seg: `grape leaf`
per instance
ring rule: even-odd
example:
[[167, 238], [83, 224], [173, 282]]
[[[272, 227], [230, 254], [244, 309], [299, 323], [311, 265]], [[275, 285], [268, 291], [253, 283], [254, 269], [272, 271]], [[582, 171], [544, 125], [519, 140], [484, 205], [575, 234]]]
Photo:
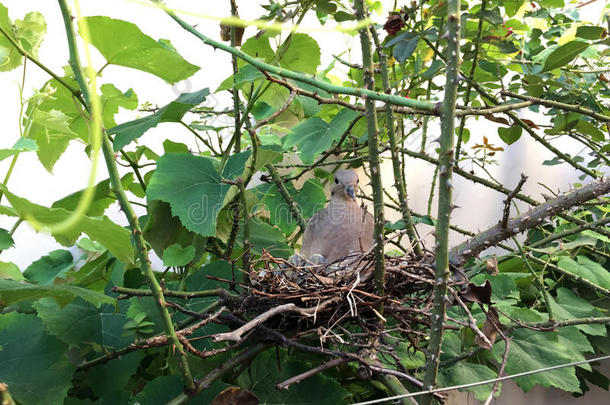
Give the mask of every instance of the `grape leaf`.
[[41, 321], [34, 315], [13, 312], [6, 314], [0, 315], [0, 340], [1, 344], [0, 357], [0, 381], [7, 384], [10, 388], [10, 392], [16, 401], [23, 404], [62, 404], [69, 388], [72, 386], [74, 367], [65, 355], [68, 346], [48, 333]]
[[142, 32], [135, 24], [126, 21], [103, 16], [91, 16], [82, 19], [78, 24], [87, 24], [89, 29], [91, 44], [96, 47], [105, 58], [108, 63], [136, 69], [153, 74], [172, 84], [192, 76], [200, 68], [186, 61], [173, 47], [167, 46], [167, 42], [156, 41]]
[[142, 136], [148, 130], [155, 127], [162, 122], [179, 122], [186, 113], [192, 108], [202, 103], [209, 94], [209, 89], [205, 88], [198, 91], [190, 93], [183, 93], [178, 98], [161, 108], [151, 115], [121, 124], [109, 129], [107, 133], [116, 135], [113, 145], [115, 151], [118, 151], [136, 139]]

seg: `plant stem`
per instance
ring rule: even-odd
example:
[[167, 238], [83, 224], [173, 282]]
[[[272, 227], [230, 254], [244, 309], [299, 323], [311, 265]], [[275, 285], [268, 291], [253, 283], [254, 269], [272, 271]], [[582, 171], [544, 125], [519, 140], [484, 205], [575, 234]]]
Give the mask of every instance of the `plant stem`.
[[[401, 168], [399, 149], [396, 140], [394, 116], [391, 105], [386, 103], [385, 105], [387, 132], [389, 140], [394, 179], [394, 184], [398, 195], [400, 210], [407, 234], [410, 239], [410, 243], [417, 257], [421, 257], [423, 253], [419, 240], [416, 234], [414, 225], [411, 217], [407, 199], [407, 191], [402, 180], [405, 175]], [[381, 73], [383, 89], [386, 94], [390, 94], [391, 90], [388, 77], [387, 58], [383, 51], [375, 28], [371, 25], [370, 31], [376, 47]]]
[[[463, 99], [464, 106], [468, 106], [470, 99], [470, 95], [472, 87], [471, 83], [473, 80], [477, 64], [480, 45], [480, 39], [482, 31], [483, 21], [482, 14], [479, 18], [477, 35], [475, 40], [473, 40], [474, 46], [474, 55], [472, 59], [472, 66], [468, 77], [469, 77]], [[466, 120], [466, 116], [461, 116], [457, 139], [456, 151], [455, 155], [458, 162], [459, 160], [463, 134]], [[479, 12], [481, 13], [485, 11], [486, 4], [486, 0], [482, 0], [481, 7]]]
[[282, 197], [287, 204], [291, 214], [299, 226], [302, 232], [304, 232], [306, 225], [305, 221], [302, 215], [299, 211], [296, 203], [286, 188], [276, 168], [271, 164], [267, 164], [265, 167], [269, 172], [271, 176], [274, 183], [278, 189]]
[[[131, 229], [142, 271], [148, 279], [154, 298], [162, 317], [166, 334], [168, 338], [172, 343], [176, 352], [182, 373], [185, 386], [189, 391], [194, 385], [188, 364], [186, 354], [175, 332], [170, 315], [167, 310], [162, 290], [156, 279], [149, 260], [146, 246], [138, 219], [123, 189], [114, 155], [113, 147], [107, 134], [103, 130], [102, 137], [102, 149], [112, 186], [120, 205], [126, 216]], [[81, 91], [85, 98], [84, 108], [89, 110], [89, 92], [81, 68], [76, 47], [76, 39], [72, 25], [72, 17], [69, 12], [65, 0], [58, 0], [66, 28], [67, 41], [69, 46], [70, 56], [70, 62]]]
[[544, 285], [544, 280], [543, 276], [544, 268], [540, 274], [536, 274], [536, 273], [529, 262], [521, 245], [515, 237], [511, 238], [519, 251], [520, 255], [528, 270], [535, 280], [534, 285], [539, 289], [543, 296], [549, 319], [549, 321], [553, 321], [554, 319], [551, 305], [550, 304], [550, 298], [549, 294]]
[[167, 405], [178, 405], [185, 404], [200, 392], [210, 387], [211, 384], [222, 377], [228, 372], [241, 364], [246, 364], [252, 360], [257, 355], [272, 345], [268, 343], [259, 343], [243, 351], [239, 354], [222, 363], [219, 367], [213, 370], [205, 376], [198, 380], [193, 390], [187, 393], [182, 393], [178, 396], [168, 402]]
[[230, 46], [214, 40], [204, 35], [176, 15], [158, 0], [150, 0], [161, 8], [173, 19], [186, 30], [194, 35], [206, 44], [234, 55], [260, 70], [266, 71], [276, 75], [306, 83], [330, 93], [348, 95], [385, 102], [395, 105], [420, 109], [426, 111], [434, 112], [436, 108], [435, 104], [417, 100], [404, 98], [399, 96], [383, 94], [370, 89], [352, 88], [334, 85], [316, 79], [309, 75], [292, 71], [284, 68], [265, 63], [241, 51]]
[[[452, 208], [452, 176], [454, 164], [454, 143], [455, 109], [461, 58], [459, 45], [460, 39], [460, 0], [448, 0], [447, 5], [447, 25], [448, 35], [446, 53], [447, 69], [444, 99], [441, 106], [441, 130], [438, 172], [439, 193], [437, 223], [435, 231], [436, 245], [436, 265], [430, 333], [430, 339], [427, 349], [427, 361], [424, 379], [424, 389], [432, 389], [436, 384], [446, 311], [447, 282], [450, 275], [449, 264], [449, 236], [450, 216]], [[433, 399], [432, 395], [427, 394], [422, 400], [422, 405], [429, 405]]]
[[[373, 196], [374, 213], [375, 257], [375, 266], [374, 275], [377, 295], [383, 296], [385, 288], [384, 235], [384, 211], [383, 194], [379, 158], [379, 144], [377, 122], [375, 103], [372, 98], [367, 97], [365, 102], [367, 125], [369, 158]], [[365, 88], [370, 91], [374, 89], [373, 68], [369, 30], [366, 27], [359, 30], [360, 41], [361, 45], [363, 62], [363, 80]], [[356, 0], [354, 3], [357, 20], [363, 20], [366, 16], [365, 8], [363, 0]], [[383, 310], [383, 304], [380, 303], [377, 309], [381, 314]]]
[[[235, 153], [239, 153], [241, 149], [241, 133], [240, 112], [239, 89], [233, 85], [232, 91], [234, 120], [235, 124], [234, 133], [234, 149]], [[230, 44], [234, 49], [236, 45], [236, 27], [231, 24], [230, 31]], [[238, 70], [237, 56], [232, 54], [233, 81], [235, 83]], [[230, 0], [231, 10], [231, 15], [234, 17], [238, 17], [236, 0]]]

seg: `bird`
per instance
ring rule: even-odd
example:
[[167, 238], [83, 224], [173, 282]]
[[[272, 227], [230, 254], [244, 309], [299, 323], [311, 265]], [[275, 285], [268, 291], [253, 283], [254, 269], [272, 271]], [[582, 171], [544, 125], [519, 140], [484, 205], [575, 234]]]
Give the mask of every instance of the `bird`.
[[338, 170], [334, 177], [334, 183], [331, 188], [331, 197], [327, 207], [316, 212], [307, 223], [303, 238], [301, 254], [305, 259], [317, 255], [323, 256], [329, 263], [345, 257], [353, 253], [357, 253], [369, 250], [373, 244], [373, 216], [357, 203], [355, 194], [359, 181], [358, 175], [353, 170]]

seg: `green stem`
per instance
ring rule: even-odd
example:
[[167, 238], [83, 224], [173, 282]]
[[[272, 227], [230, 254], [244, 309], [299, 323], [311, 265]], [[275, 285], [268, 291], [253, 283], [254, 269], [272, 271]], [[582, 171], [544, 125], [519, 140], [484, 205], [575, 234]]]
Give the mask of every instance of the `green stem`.
[[573, 105], [556, 101], [548, 100], [543, 99], [529, 96], [521, 95], [507, 91], [502, 91], [501, 94], [502, 95], [523, 100], [532, 102], [534, 104], [539, 104], [547, 107], [560, 109], [562, 110], [576, 112], [590, 117], [596, 120], [605, 122], [610, 123], [610, 116], [600, 114], [578, 105]]
[[[165, 297], [183, 298], [185, 299], [201, 297], [208, 297], [217, 296], [224, 290], [219, 288], [217, 289], [206, 290], [200, 291], [176, 291], [163, 289], [163, 293]], [[153, 291], [149, 290], [130, 288], [116, 286], [112, 288], [113, 293], [114, 292], [131, 296], [135, 296], [139, 297], [144, 296], [154, 296]]]
[[545, 238], [525, 246], [525, 248], [534, 248], [538, 246], [542, 246], [554, 241], [574, 234], [579, 233], [584, 230], [591, 229], [596, 227], [605, 225], [610, 222], [610, 217], [606, 217], [586, 224], [578, 226], [556, 234], [551, 235]]
[[[235, 153], [239, 153], [241, 149], [241, 133], [240, 110], [239, 89], [234, 85], [232, 89], [233, 103], [233, 109], [235, 126], [234, 133], [234, 149]], [[238, 61], [237, 55], [232, 55], [233, 80], [235, 84], [237, 74], [239, 70], [237, 61]], [[233, 49], [236, 45], [236, 28], [233, 24], [230, 29], [230, 44]], [[231, 15], [234, 17], [238, 17], [236, 0], [230, 0], [231, 8]]]
[[[396, 376], [387, 374], [379, 374], [377, 378], [379, 381], [395, 395], [402, 395], [409, 394], [409, 392], [404, 386], [401, 382]], [[400, 404], [405, 405], [417, 405], [417, 402], [412, 398], [403, 398], [400, 400]]]
[[[374, 99], [367, 97], [365, 102], [367, 123], [369, 159], [374, 204], [375, 265], [374, 276], [377, 295], [383, 296], [385, 289], [384, 231], [384, 206], [379, 157], [379, 144], [376, 111]], [[363, 62], [363, 80], [365, 88], [370, 92], [374, 87], [373, 68], [369, 30], [366, 27], [359, 30], [360, 41], [361, 45]], [[366, 15], [365, 8], [363, 0], [356, 0], [354, 3], [357, 20], [363, 20]], [[382, 312], [383, 308], [383, 304], [378, 304], [378, 311]]]
[[[537, 134], [532, 128], [520, 119], [515, 114], [510, 111], [505, 111], [504, 113], [523, 129], [536, 141], [541, 144], [550, 151], [570, 165], [581, 172], [585, 173], [593, 178], [597, 178], [597, 174], [585, 167], [579, 164], [569, 156], [563, 153], [552, 145], [542, 137]], [[489, 93], [474, 81], [471, 81], [467, 79], [472, 87], [483, 97], [490, 101], [493, 105], [500, 106], [501, 103], [495, 97]], [[447, 61], [434, 45], [427, 39], [423, 38], [424, 40], [431, 49], [444, 60]], [[465, 73], [461, 72], [459, 73], [466, 78]]]
[[[126, 195], [121, 183], [111, 141], [104, 130], [102, 137], [102, 149], [113, 190], [126, 216], [131, 229], [142, 271], [148, 279], [150, 287], [161, 315], [167, 337], [174, 347], [182, 373], [185, 386], [188, 391], [194, 387], [193, 379], [191, 375], [186, 354], [175, 332], [170, 315], [167, 310], [162, 290], [156, 279], [149, 260], [146, 246], [138, 219]], [[58, 0], [66, 28], [67, 41], [69, 46], [70, 56], [70, 63], [85, 99], [84, 109], [89, 109], [89, 92], [81, 70], [76, 47], [76, 38], [72, 26], [72, 17], [69, 12], [65, 0]]]
[[370, 89], [352, 88], [334, 85], [316, 79], [309, 75], [296, 72], [276, 66], [262, 62], [254, 57], [221, 42], [212, 39], [202, 34], [193, 27], [177, 16], [170, 10], [161, 4], [159, 0], [150, 0], [161, 8], [183, 28], [194, 35], [206, 44], [232, 54], [259, 69], [273, 74], [309, 84], [317, 88], [324, 90], [329, 93], [347, 95], [366, 98], [368, 100], [377, 100], [395, 105], [420, 109], [426, 111], [434, 112], [436, 107], [435, 104], [377, 92]]
[[554, 319], [552, 308], [550, 304], [550, 298], [549, 294], [544, 285], [543, 270], [540, 275], [536, 273], [529, 262], [521, 245], [515, 237], [512, 237], [513, 241], [517, 247], [519, 251], [521, 257], [527, 268], [530, 273], [534, 278], [534, 284], [542, 294], [550, 321]]
[[271, 176], [274, 183], [278, 189], [282, 197], [287, 204], [291, 214], [299, 226], [302, 232], [304, 232], [306, 225], [305, 221], [302, 215], [299, 211], [296, 203], [286, 188], [276, 168], [271, 164], [267, 164], [265, 167], [269, 172]]
[[[396, 141], [395, 122], [391, 105], [386, 103], [385, 105], [387, 133], [389, 139], [394, 179], [394, 184], [398, 195], [400, 210], [407, 234], [410, 239], [410, 243], [417, 257], [422, 257], [423, 251], [420, 242], [416, 234], [414, 225], [411, 217], [407, 199], [407, 191], [401, 179], [406, 175], [402, 172], [399, 152], [399, 148]], [[371, 26], [370, 31], [375, 44], [381, 70], [382, 85], [385, 93], [390, 94], [391, 90], [389, 82], [387, 63], [387, 58], [383, 51], [375, 28]]]
[[[480, 42], [483, 24], [483, 20], [482, 16], [479, 16], [478, 29], [476, 38], [473, 40], [474, 46], [474, 55], [472, 59], [472, 66], [468, 77], [469, 77], [463, 99], [464, 106], [468, 105], [470, 101], [470, 95], [472, 87], [471, 83], [473, 80], [477, 64], [480, 45], [481, 41]], [[458, 162], [459, 161], [464, 127], [465, 128], [466, 116], [461, 116], [457, 140], [456, 151], [455, 155]], [[486, 0], [482, 0], [480, 11], [480, 13], [485, 11], [486, 4]]]
[[186, 393], [182, 393], [167, 403], [167, 405], [181, 405], [186, 403], [192, 399], [196, 395], [202, 391], [210, 387], [212, 383], [221, 378], [227, 373], [239, 365], [248, 363], [256, 356], [263, 351], [272, 346], [270, 343], [259, 343], [224, 362], [217, 368], [213, 370], [205, 376], [198, 380], [193, 390]]
[[[426, 370], [423, 382], [425, 390], [431, 388], [436, 385], [446, 312], [447, 282], [450, 276], [449, 263], [449, 238], [450, 216], [452, 208], [452, 176], [454, 164], [454, 144], [455, 106], [457, 97], [458, 79], [461, 61], [459, 44], [460, 40], [460, 0], [448, 0], [447, 5], [447, 25], [448, 35], [446, 53], [447, 69], [444, 99], [441, 106], [441, 130], [439, 160], [439, 190], [437, 223], [435, 232], [436, 244], [436, 261], [435, 280], [433, 292], [433, 304], [430, 329], [430, 339], [427, 350], [427, 356]], [[432, 402], [433, 396], [428, 394], [422, 400], [422, 405], [428, 405]]]

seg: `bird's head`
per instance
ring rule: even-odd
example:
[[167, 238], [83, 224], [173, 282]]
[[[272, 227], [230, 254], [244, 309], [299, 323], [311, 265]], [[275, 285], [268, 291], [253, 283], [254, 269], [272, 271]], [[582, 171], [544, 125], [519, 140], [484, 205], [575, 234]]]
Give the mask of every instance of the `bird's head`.
[[350, 201], [356, 201], [356, 195], [355, 195], [359, 180], [358, 175], [354, 171], [350, 170], [340, 170], [336, 172], [334, 178], [334, 182], [331, 189], [331, 193], [333, 197], [342, 199]]

